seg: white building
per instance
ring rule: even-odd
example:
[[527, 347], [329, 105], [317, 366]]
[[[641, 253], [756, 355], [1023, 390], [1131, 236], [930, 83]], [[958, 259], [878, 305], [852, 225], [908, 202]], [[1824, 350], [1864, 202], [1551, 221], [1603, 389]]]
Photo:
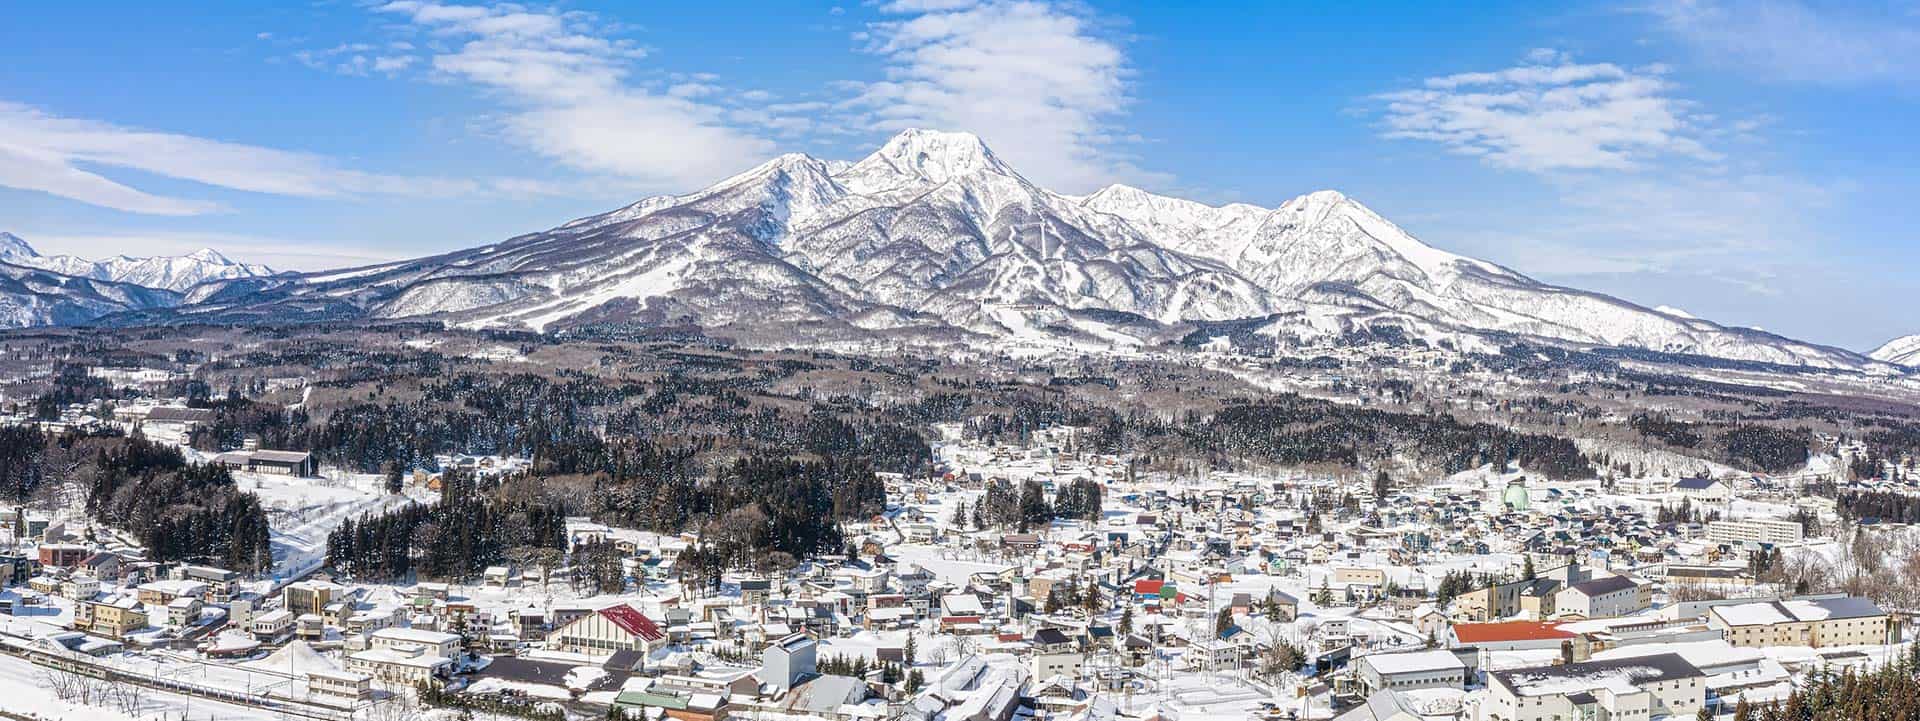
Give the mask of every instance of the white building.
[[775, 690], [774, 697], [783, 696], [802, 680], [816, 673], [817, 645], [813, 639], [803, 634], [795, 633], [780, 639], [768, 645], [762, 652], [762, 669], [759, 673], [759, 681]]
[[1690, 500], [1711, 503], [1717, 503], [1729, 500], [1733, 494], [1733, 489], [1725, 482], [1709, 477], [1681, 479], [1673, 484], [1672, 492]]
[[271, 641], [287, 633], [292, 629], [296, 616], [291, 612], [284, 610], [276, 610], [253, 617], [250, 630], [258, 641]]
[[190, 597], [179, 597], [167, 603], [167, 624], [183, 628], [192, 624], [197, 621], [205, 605], [198, 598]]
[[1589, 618], [1604, 618], [1628, 615], [1641, 610], [1639, 585], [1631, 578], [1623, 576], [1610, 576], [1574, 584], [1556, 594], [1554, 601], [1557, 612]]
[[1800, 542], [1804, 536], [1804, 528], [1800, 522], [1786, 519], [1749, 519], [1737, 521], [1725, 520], [1713, 521], [1708, 524], [1707, 537], [1710, 542], [1731, 544], [1753, 542], [1779, 545]]
[[1705, 701], [1705, 675], [1677, 654], [1668, 653], [1642, 657], [1490, 672], [1487, 696], [1478, 708], [1478, 721], [1566, 721], [1579, 719], [1641, 721], [1657, 717], [1690, 718], [1698, 714]]
[[1031, 639], [1033, 654], [1030, 660], [1032, 680], [1045, 680], [1058, 675], [1073, 679], [1078, 679], [1086, 659], [1074, 642], [1058, 629], [1044, 628], [1035, 632]]
[[461, 637], [456, 634], [409, 628], [383, 628], [370, 633], [368, 640], [369, 648], [395, 650], [411, 647], [418, 647], [439, 658], [453, 659], [460, 651]]
[[597, 656], [610, 655], [619, 650], [636, 650], [645, 653], [667, 638], [659, 625], [630, 605], [617, 604], [574, 619], [556, 629], [547, 636], [548, 647], [555, 650]]
[[1410, 652], [1383, 654], [1372, 654], [1361, 657], [1355, 663], [1356, 675], [1369, 692], [1384, 690], [1400, 691], [1429, 688], [1462, 689], [1466, 684], [1468, 672], [1466, 664], [1451, 651], [1435, 649]]
[[347, 671], [323, 670], [309, 670], [306, 675], [310, 693], [320, 696], [347, 701], [354, 702], [370, 699], [372, 695], [371, 683], [372, 675]]
[[75, 575], [62, 582], [60, 588], [61, 596], [70, 600], [79, 601], [89, 600], [98, 595], [102, 587], [98, 580], [88, 576]]
[[381, 681], [398, 685], [411, 685], [444, 676], [451, 670], [454, 661], [434, 655], [423, 646], [411, 645], [406, 647], [372, 648], [347, 655], [347, 671], [364, 674]]
[[1815, 648], [1888, 643], [1893, 631], [1888, 614], [1868, 599], [1853, 597], [1831, 597], [1715, 606], [1708, 611], [1708, 627], [1720, 631], [1728, 643], [1737, 647], [1802, 646]]

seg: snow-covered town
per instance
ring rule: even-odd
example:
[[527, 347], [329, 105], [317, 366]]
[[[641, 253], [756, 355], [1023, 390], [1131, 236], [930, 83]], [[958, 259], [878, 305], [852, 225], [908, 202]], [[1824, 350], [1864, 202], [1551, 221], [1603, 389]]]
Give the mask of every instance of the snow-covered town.
[[1117, 2], [1113, 0], [318, 0], [193, 3], [39, 1], [0, 9], [0, 721], [1920, 721], [1920, 122], [1920, 0], [1576, 0], [1572, 2]]
[[[9, 551], [0, 561], [0, 695], [9, 710], [54, 714], [84, 706], [99, 718], [403, 718], [453, 712], [554, 719], [624, 714], [626, 718], [958, 721], [1176, 719], [1337, 719], [1341, 721], [1544, 721], [1548, 719], [1733, 715], [1741, 706], [1781, 700], [1809, 676], [1911, 662], [1911, 610], [1841, 593], [1806, 593], [1805, 573], [1914, 547], [1910, 526], [1866, 520], [1842, 524], [1831, 499], [1801, 493], [1833, 459], [1787, 479], [1748, 474], [1554, 482], [1493, 465], [1417, 483], [1310, 473], [1147, 472], [1139, 459], [1090, 451], [1085, 428], [1047, 427], [1013, 443], [983, 442], [955, 423], [942, 425], [926, 473], [884, 474], [885, 510], [846, 526], [845, 552], [704, 578], [681, 560], [704, 545], [699, 533], [662, 534], [564, 518], [566, 552], [543, 564], [496, 564], [474, 578], [406, 583], [359, 583], [326, 563], [333, 534], [354, 519], [438, 498], [444, 468], [514, 474], [526, 459], [446, 456], [410, 473], [356, 474], [318, 466], [305, 453], [257, 449], [195, 457], [225, 467], [272, 515], [272, 568], [256, 576], [207, 565], [153, 562], [133, 539], [74, 514], [15, 507], [0, 514]], [[183, 440], [205, 414], [160, 404], [112, 416], [154, 437]], [[613, 571], [583, 571], [588, 549], [611, 549]]]

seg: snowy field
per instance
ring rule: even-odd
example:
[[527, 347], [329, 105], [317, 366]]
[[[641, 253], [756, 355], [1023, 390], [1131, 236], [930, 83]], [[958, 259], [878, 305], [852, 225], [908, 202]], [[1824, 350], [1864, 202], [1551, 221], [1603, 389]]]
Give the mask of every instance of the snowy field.
[[407, 489], [418, 497], [385, 493], [383, 478], [377, 474], [352, 474], [330, 469], [317, 478], [303, 478], [265, 473], [235, 472], [233, 476], [239, 489], [257, 494], [269, 514], [276, 579], [296, 578], [318, 567], [324, 562], [327, 535], [346, 520], [403, 506], [412, 500], [427, 501], [432, 497], [420, 489]]

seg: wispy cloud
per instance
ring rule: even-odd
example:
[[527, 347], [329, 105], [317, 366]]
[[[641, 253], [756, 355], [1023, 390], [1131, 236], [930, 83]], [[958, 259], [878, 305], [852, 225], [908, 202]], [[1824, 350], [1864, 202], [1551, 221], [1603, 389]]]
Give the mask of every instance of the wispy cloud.
[[1821, 183], [1787, 175], [1762, 173], [1646, 174], [1623, 175], [1563, 174], [1547, 178], [1559, 201], [1549, 223], [1530, 220], [1524, 230], [1489, 230], [1478, 239], [1503, 261], [1532, 273], [1562, 277], [1627, 274], [1674, 274], [1707, 276], [1763, 294], [1779, 293], [1775, 278], [1818, 252], [1811, 247], [1820, 234], [1812, 218], [1836, 205], [1851, 189], [1847, 182]]
[[872, 24], [858, 36], [866, 51], [885, 59], [886, 79], [857, 86], [857, 96], [844, 105], [857, 112], [854, 125], [873, 132], [918, 127], [973, 131], [1013, 164], [1040, 182], [1069, 191], [1089, 190], [1114, 180], [1163, 185], [1170, 177], [1140, 169], [1121, 148], [1126, 137], [1113, 126], [1129, 103], [1127, 58], [1117, 42], [1097, 34], [1095, 20], [1077, 9], [1031, 0], [896, 0], [881, 5], [881, 10], [901, 17]]
[[1731, 158], [1719, 148], [1762, 143], [1767, 117], [1723, 118], [1680, 95], [1663, 66], [1629, 67], [1608, 63], [1579, 63], [1556, 49], [1535, 49], [1513, 68], [1427, 77], [1415, 87], [1375, 95], [1383, 137], [1436, 143], [1450, 152], [1471, 156], [1494, 168], [1523, 171], [1539, 179], [1558, 203], [1542, 216], [1513, 212], [1515, 228], [1477, 214], [1461, 237], [1480, 252], [1528, 272], [1564, 279], [1606, 276], [1687, 276], [1705, 278], [1757, 294], [1771, 293], [1784, 264], [1803, 260], [1818, 236], [1812, 221], [1844, 187], [1759, 168], [1752, 157]]
[[1440, 143], [1452, 152], [1474, 156], [1493, 166], [1535, 172], [1575, 169], [1631, 169], [1648, 160], [1677, 156], [1697, 160], [1716, 160], [1720, 157], [1700, 140], [1706, 132], [1686, 101], [1675, 98], [1660, 66], [1630, 69], [1607, 63], [1579, 64], [1552, 50], [1535, 50], [1526, 64], [1492, 72], [1471, 72], [1428, 78], [1419, 87], [1380, 94], [1375, 99], [1384, 102], [1384, 136]]
[[663, 188], [685, 188], [718, 179], [774, 152], [773, 143], [730, 121], [725, 106], [705, 100], [723, 90], [702, 79], [679, 84], [666, 93], [655, 93], [633, 79], [635, 65], [648, 54], [633, 42], [609, 34], [592, 14], [536, 9], [514, 4], [460, 5], [401, 0], [379, 6], [378, 11], [396, 15], [449, 48], [429, 57], [430, 68], [442, 79], [472, 84], [502, 101], [508, 108], [499, 121], [506, 137], [538, 154], [582, 171], [620, 176]]
[[1816, 85], [1841, 86], [1892, 84], [1910, 88], [1920, 84], [1920, 13], [1914, 6], [1838, 3], [1817, 6], [1794, 0], [1759, 0], [1730, 4], [1716, 0], [1659, 0], [1644, 8], [1656, 18], [1660, 28], [1685, 42], [1709, 61], [1757, 70], [1756, 77]]
[[138, 213], [162, 215], [192, 215], [218, 211], [221, 206], [209, 200], [155, 194], [103, 176], [96, 168], [120, 168], [235, 190], [293, 197], [324, 198], [360, 195], [455, 196], [486, 192], [519, 193], [540, 192], [540, 183], [521, 180], [481, 180], [395, 176], [348, 169], [321, 155], [120, 126], [104, 122], [58, 116], [30, 106], [0, 100], [0, 186], [42, 192], [98, 206]]

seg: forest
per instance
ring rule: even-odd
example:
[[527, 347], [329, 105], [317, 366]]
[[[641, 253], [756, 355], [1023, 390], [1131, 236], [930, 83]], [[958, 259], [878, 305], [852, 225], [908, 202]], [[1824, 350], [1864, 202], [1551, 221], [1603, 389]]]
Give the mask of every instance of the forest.
[[224, 467], [189, 462], [178, 449], [138, 438], [68, 432], [54, 436], [30, 427], [0, 427], [0, 498], [13, 504], [35, 501], [42, 492], [53, 492], [53, 481], [70, 481], [85, 490], [85, 510], [91, 519], [137, 536], [154, 560], [206, 563], [249, 572], [264, 570], [272, 564], [268, 516], [256, 497], [239, 490]]
[[433, 504], [413, 504], [387, 513], [346, 521], [327, 536], [328, 565], [357, 579], [387, 581], [422, 576], [432, 578], [473, 578], [488, 566], [509, 561], [509, 552], [518, 549], [566, 549], [564, 505], [553, 501], [535, 502], [511, 501], [481, 489], [479, 483], [468, 473], [453, 471], [442, 475], [441, 498]]
[[228, 472], [219, 466], [188, 462], [179, 450], [139, 438], [106, 441], [77, 477], [87, 483], [87, 511], [93, 519], [137, 535], [153, 560], [209, 563], [253, 574], [271, 567], [272, 561], [267, 514], [255, 496], [238, 490]]

